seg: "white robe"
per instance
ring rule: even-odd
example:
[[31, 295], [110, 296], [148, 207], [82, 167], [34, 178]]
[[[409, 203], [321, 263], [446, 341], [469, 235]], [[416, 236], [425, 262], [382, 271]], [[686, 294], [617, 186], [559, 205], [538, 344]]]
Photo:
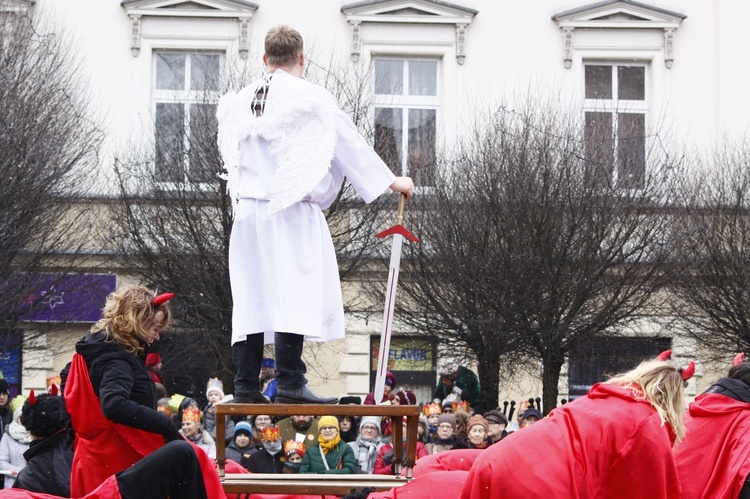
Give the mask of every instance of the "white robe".
[[272, 78], [263, 117], [255, 117], [250, 106], [259, 81], [237, 93], [226, 94], [219, 103], [219, 146], [228, 172], [229, 190], [237, 204], [229, 249], [229, 267], [233, 300], [232, 343], [244, 340], [248, 334], [265, 332], [265, 343], [273, 343], [275, 331], [302, 334], [309, 340], [327, 341], [344, 337], [344, 313], [335, 252], [323, 211], [332, 204], [346, 176], [367, 204], [374, 200], [392, 184], [395, 176], [359, 134], [350, 119], [341, 111], [332, 95], [322, 88], [278, 69]]

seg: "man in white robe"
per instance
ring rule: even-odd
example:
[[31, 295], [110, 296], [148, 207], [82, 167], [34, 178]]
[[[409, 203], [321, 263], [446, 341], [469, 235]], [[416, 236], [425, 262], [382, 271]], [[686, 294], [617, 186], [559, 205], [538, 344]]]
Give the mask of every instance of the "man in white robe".
[[264, 60], [266, 75], [238, 93], [229, 92], [219, 101], [219, 146], [224, 160], [230, 194], [236, 203], [229, 252], [230, 277], [233, 297], [232, 352], [237, 372], [235, 378], [235, 401], [239, 403], [264, 403], [268, 400], [261, 394], [259, 376], [265, 343], [275, 343], [278, 388], [276, 403], [337, 403], [336, 397], [320, 397], [306, 386], [306, 367], [301, 358], [304, 338], [320, 341], [344, 338], [344, 313], [335, 252], [323, 211], [335, 200], [345, 176], [367, 203], [371, 202], [387, 189], [411, 196], [415, 187], [409, 177], [395, 177], [363, 138], [329, 92], [302, 79], [304, 60], [302, 37], [297, 31], [286, 26], [277, 26], [266, 34]]

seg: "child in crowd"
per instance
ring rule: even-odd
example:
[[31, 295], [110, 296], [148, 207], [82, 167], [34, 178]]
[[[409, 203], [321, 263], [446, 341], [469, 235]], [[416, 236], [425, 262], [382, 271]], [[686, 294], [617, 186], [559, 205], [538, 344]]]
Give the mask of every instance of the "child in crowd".
[[287, 440], [284, 444], [284, 467], [282, 473], [289, 474], [295, 474], [300, 472], [300, 466], [306, 452], [306, 447], [304, 443], [293, 440]]
[[241, 421], [234, 426], [234, 438], [228, 445], [226, 448], [226, 458], [240, 464], [258, 450], [255, 446], [254, 448], [251, 443], [252, 429], [249, 423], [245, 421]]
[[[217, 378], [210, 378], [207, 383], [206, 396], [208, 400], [208, 404], [203, 413], [203, 425], [205, 429], [214, 440], [216, 440], [216, 410], [215, 405], [219, 403], [231, 401], [232, 395], [225, 395], [223, 391], [223, 383]], [[234, 427], [235, 423], [231, 420], [229, 416], [225, 416], [225, 433], [224, 437], [227, 442], [233, 438], [234, 432]]]

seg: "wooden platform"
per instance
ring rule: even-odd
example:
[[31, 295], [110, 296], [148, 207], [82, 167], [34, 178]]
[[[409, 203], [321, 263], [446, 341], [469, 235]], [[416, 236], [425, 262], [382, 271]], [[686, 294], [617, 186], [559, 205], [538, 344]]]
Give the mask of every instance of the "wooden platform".
[[[244, 404], [227, 403], [216, 405], [216, 435], [225, 435], [225, 416], [241, 416], [264, 415], [287, 417], [292, 415], [333, 416], [345, 415], [350, 416], [389, 416], [397, 421], [402, 417], [407, 418], [406, 455], [401, 445], [394, 445], [394, 475], [381, 475], [352, 474], [341, 475], [319, 474], [225, 474], [225, 442], [223, 438], [217, 438], [217, 465], [224, 489], [228, 493], [233, 493], [345, 495], [352, 489], [372, 487], [379, 491], [388, 490], [408, 483], [412, 477], [412, 469], [416, 460], [416, 448], [420, 410], [418, 406], [364, 405]], [[392, 424], [393, 442], [400, 442], [403, 437], [403, 429], [401, 424]], [[405, 476], [400, 476], [401, 468], [405, 466]]]

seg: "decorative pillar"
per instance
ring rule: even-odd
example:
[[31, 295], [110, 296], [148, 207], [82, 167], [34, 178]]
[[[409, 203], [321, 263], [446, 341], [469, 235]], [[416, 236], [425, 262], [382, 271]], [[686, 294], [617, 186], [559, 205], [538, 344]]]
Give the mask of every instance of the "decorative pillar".
[[467, 24], [456, 24], [456, 57], [458, 65], [463, 65], [466, 56], [465, 49], [465, 40], [466, 30]]
[[352, 32], [351, 59], [355, 63], [359, 62], [360, 57], [361, 53], [361, 22], [359, 21], [349, 20]]
[[131, 51], [133, 57], [137, 57], [140, 53], [141, 39], [141, 15], [130, 15], [131, 21]]
[[673, 45], [673, 41], [674, 29], [664, 28], [664, 54], [665, 64], [668, 69], [672, 69], [674, 58]]
[[562, 29], [563, 35], [564, 59], [564, 66], [566, 69], [570, 69], [572, 65], [573, 53], [573, 40], [572, 36], [574, 29], [573, 27], [563, 27]]
[[239, 18], [239, 54], [242, 59], [247, 59], [249, 54], [250, 39], [249, 38], [249, 18]]

